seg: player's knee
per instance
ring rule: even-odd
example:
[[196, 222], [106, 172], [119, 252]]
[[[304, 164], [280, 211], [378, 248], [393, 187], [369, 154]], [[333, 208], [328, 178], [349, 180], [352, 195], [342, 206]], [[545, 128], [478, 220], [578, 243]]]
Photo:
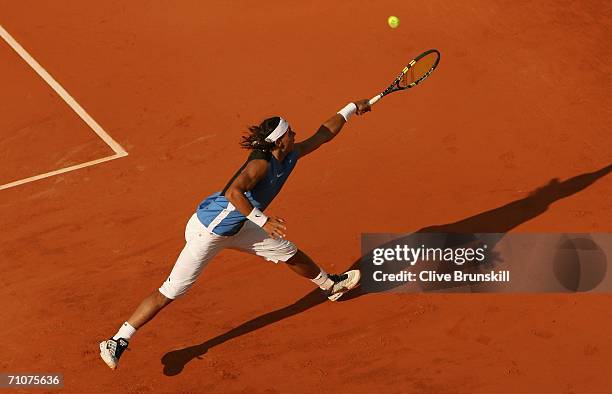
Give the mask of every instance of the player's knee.
[[155, 300], [157, 304], [161, 307], [163, 307], [167, 305], [173, 301], [173, 298], [170, 298], [162, 294], [160, 290], [156, 290], [153, 294], [154, 294]]
[[191, 286], [191, 284], [180, 283], [176, 281], [172, 281], [169, 277], [156, 292], [160, 295], [155, 299], [160, 303], [168, 303], [186, 294]]
[[296, 245], [290, 241], [287, 241], [283, 248], [281, 252], [286, 256], [285, 262], [286, 261], [288, 261], [294, 257], [298, 252], [299, 251]]
[[271, 249], [262, 254], [267, 260], [272, 261], [276, 263], [281, 262], [291, 264], [293, 263], [289, 261], [299, 252], [297, 246], [291, 242], [286, 240], [284, 240], [272, 249]]
[[301, 260], [302, 252], [294, 245], [293, 244], [294, 248], [292, 251], [291, 256], [284, 262], [287, 264], [292, 265], [299, 264]]

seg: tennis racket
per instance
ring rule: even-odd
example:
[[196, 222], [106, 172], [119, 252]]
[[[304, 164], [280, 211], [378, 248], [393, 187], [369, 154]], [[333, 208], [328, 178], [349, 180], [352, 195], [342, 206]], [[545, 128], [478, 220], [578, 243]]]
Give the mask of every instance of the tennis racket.
[[440, 54], [438, 50], [434, 49], [427, 50], [409, 62], [407, 66], [402, 71], [388, 87], [381, 93], [369, 100], [369, 104], [372, 105], [377, 102], [383, 97], [391, 93], [414, 87], [419, 84], [428, 77], [435, 69], [439, 63], [440, 59]]

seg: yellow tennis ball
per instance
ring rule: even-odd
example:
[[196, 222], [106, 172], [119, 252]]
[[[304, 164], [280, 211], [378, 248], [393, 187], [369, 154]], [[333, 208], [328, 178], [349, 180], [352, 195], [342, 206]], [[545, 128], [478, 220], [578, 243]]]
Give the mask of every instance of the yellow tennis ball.
[[388, 19], [388, 23], [391, 28], [396, 28], [399, 26], [400, 22], [399, 18], [395, 16], [389, 16]]

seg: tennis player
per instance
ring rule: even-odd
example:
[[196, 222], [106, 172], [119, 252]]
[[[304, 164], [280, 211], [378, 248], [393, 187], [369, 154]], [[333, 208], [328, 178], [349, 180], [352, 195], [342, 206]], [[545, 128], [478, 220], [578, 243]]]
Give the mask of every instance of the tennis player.
[[246, 161], [230, 180], [221, 192], [214, 193], [202, 202], [187, 223], [185, 234], [186, 243], [169, 275], [162, 285], [145, 298], [113, 337], [100, 343], [100, 356], [111, 369], [116, 369], [120, 358], [135, 332], [154, 317], [159, 311], [189, 290], [207, 264], [217, 253], [226, 248], [234, 249], [257, 255], [273, 263], [283, 262], [297, 274], [309, 279], [322, 289], [330, 300], [334, 301], [359, 284], [360, 274], [359, 270], [351, 270], [339, 275], [329, 274], [318, 266], [291, 242], [285, 239], [286, 224], [282, 218], [266, 216], [263, 212], [279, 192], [300, 159], [336, 137], [344, 125], [353, 114], [361, 115], [371, 110], [367, 99], [363, 99], [348, 104], [323, 124], [313, 136], [299, 143], [294, 143], [295, 133], [287, 121], [279, 116], [264, 120], [260, 125], [249, 127], [250, 134], [242, 137], [241, 146], [252, 151]]

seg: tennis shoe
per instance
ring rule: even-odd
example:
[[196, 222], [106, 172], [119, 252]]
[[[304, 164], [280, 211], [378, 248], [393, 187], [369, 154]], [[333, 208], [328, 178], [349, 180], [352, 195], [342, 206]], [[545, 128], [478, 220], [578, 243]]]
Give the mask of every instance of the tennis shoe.
[[361, 275], [359, 270], [351, 270], [339, 275], [331, 274], [327, 276], [334, 282], [330, 289], [326, 290], [326, 294], [329, 300], [336, 301], [345, 293], [358, 286], [359, 284]]
[[100, 355], [103, 361], [113, 370], [117, 368], [119, 359], [128, 346], [128, 341], [122, 338], [115, 340], [111, 338], [107, 340], [100, 343]]

